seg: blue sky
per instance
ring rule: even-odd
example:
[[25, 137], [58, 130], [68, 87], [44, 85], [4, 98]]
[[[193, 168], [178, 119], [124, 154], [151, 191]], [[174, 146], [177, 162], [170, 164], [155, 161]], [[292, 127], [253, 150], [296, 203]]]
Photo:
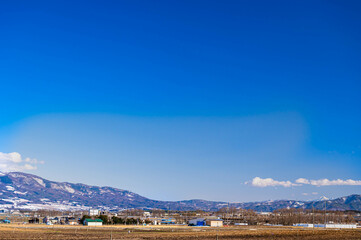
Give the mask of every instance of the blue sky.
[[[358, 1], [69, 1], [13, 1], [0, 3], [0, 79], [1, 83], [0, 106], [0, 149], [4, 161], [9, 158], [8, 153], [16, 152], [22, 155], [23, 161], [38, 168], [24, 170], [52, 180], [75, 182], [124, 188], [155, 199], [176, 200], [197, 198], [228, 201], [247, 201], [288, 198], [297, 199], [312, 199], [323, 195], [334, 197], [360, 192], [361, 166], [361, 43], [361, 5]], [[309, 183], [296, 183], [299, 178], [308, 179]], [[357, 182], [331, 182], [338, 179], [345, 181], [349, 179]], [[251, 181], [257, 177], [261, 179], [261, 185]], [[311, 182], [327, 178], [330, 182]]]

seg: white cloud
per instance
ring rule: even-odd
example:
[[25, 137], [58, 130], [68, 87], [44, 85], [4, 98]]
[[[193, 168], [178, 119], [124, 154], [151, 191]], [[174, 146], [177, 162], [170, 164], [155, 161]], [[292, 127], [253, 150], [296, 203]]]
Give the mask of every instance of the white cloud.
[[255, 177], [251, 182], [246, 182], [246, 184], [250, 184], [249, 183], [253, 186], [258, 187], [265, 187], [274, 186], [272, 187], [278, 186], [289, 187], [307, 185], [311, 185], [320, 187], [321, 186], [361, 186], [361, 180], [354, 180], [350, 179], [344, 180], [340, 179], [332, 180], [327, 179], [311, 180], [304, 178], [300, 178], [296, 179], [294, 183], [290, 181], [278, 181], [271, 178], [265, 178], [263, 179], [259, 177]]
[[37, 169], [37, 164], [41, 164], [45, 163], [43, 161], [39, 161], [36, 159], [31, 158], [27, 158], [23, 159], [21, 155], [22, 154], [16, 153], [18, 152], [6, 153], [0, 152], [0, 171], [6, 172], [17, 171], [29, 170], [33, 170]]
[[298, 179], [294, 182], [301, 184], [309, 184], [310, 183], [309, 180], [308, 180], [304, 178], [300, 178]]
[[350, 179], [344, 180], [339, 179], [333, 180], [325, 179], [321, 179], [319, 180], [310, 180], [310, 182], [309, 184], [316, 186], [339, 186], [343, 185], [356, 186], [361, 186], [361, 181], [359, 180], [354, 180]]
[[8, 153], [4, 153], [0, 152], [0, 161], [3, 162], [9, 162], [18, 163], [22, 161], [21, 156], [20, 154], [16, 152]]
[[33, 164], [44, 164], [44, 161], [38, 161], [38, 160], [34, 158], [35, 159], [27, 158], [26, 157], [25, 162], [27, 162]]
[[301, 194], [305, 196], [314, 195], [318, 195], [318, 192], [313, 192], [311, 193], [303, 193]]
[[288, 187], [296, 186], [299, 184], [295, 184], [289, 181], [278, 181], [271, 178], [267, 178], [263, 179], [259, 177], [254, 177], [251, 183], [252, 186], [259, 187], [279, 186]]

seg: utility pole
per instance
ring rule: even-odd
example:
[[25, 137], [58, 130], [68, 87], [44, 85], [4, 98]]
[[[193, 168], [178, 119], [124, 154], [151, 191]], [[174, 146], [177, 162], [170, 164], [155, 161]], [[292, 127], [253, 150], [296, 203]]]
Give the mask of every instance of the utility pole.
[[313, 225], [313, 234], [314, 232], [314, 227], [315, 229], [314, 222], [314, 217], [315, 219], [314, 214], [314, 206], [312, 202], [312, 211]]
[[217, 226], [216, 233], [216, 240], [218, 240], [218, 228]]
[[327, 219], [326, 214], [326, 208], [327, 200], [325, 200], [325, 205], [324, 214], [325, 228], [326, 228]]
[[227, 203], [226, 216], [226, 224], [229, 225], [230, 225], [229, 222], [229, 202]]

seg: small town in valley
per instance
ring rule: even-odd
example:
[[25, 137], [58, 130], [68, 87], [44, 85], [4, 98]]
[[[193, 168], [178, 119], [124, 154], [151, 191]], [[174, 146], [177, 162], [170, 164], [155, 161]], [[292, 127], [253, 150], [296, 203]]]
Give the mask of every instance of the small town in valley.
[[75, 239], [79, 240], [100, 239], [127, 239], [150, 240], [166, 239], [189, 240], [211, 240], [232, 239], [257, 240], [272, 239], [315, 240], [346, 239], [359, 240], [361, 236], [361, 211], [330, 211], [290, 209], [283, 209], [270, 212], [259, 212], [250, 210], [231, 208], [226, 207], [215, 212], [198, 210], [194, 211], [176, 211], [156, 209], [124, 209], [120, 211], [107, 211], [94, 208], [82, 211], [16, 210], [2, 210], [0, 216], [0, 239]]
[[155, 225], [205, 227], [249, 226], [291, 226], [303, 228], [322, 228], [351, 229], [361, 228], [361, 211], [333, 211], [313, 210], [291, 209], [282, 209], [271, 212], [260, 212], [249, 210], [225, 207], [215, 212], [200, 211], [173, 211], [157, 209], [141, 210], [143, 209], [126, 209], [119, 211], [106, 211], [98, 209], [90, 209], [86, 211], [73, 211], [39, 210], [33, 211], [0, 209], [0, 222], [4, 224], [8, 223], [27, 224], [60, 225], [77, 225], [92, 226], [115, 225], [137, 225], [146, 226]]

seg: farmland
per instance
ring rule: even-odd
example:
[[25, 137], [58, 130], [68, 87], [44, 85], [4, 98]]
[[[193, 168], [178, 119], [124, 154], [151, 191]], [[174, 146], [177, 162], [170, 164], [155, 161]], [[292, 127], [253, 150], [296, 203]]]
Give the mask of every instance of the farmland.
[[290, 227], [253, 227], [249, 226], [216, 228], [204, 227], [196, 227], [178, 226], [170, 227], [156, 226], [152, 227], [142, 226], [126, 226], [122, 225], [116, 226], [91, 227], [79, 226], [57, 226], [35, 225], [30, 224], [20, 225], [13, 224], [5, 225], [0, 225], [0, 239], [11, 239], [15, 240], [26, 239], [74, 239], [78, 240], [95, 239], [102, 240], [110, 239], [114, 240], [119, 239], [129, 239], [146, 240], [165, 239], [181, 240], [192, 239], [196, 240], [231, 239], [259, 240], [264, 239], [316, 239], [344, 239], [361, 239], [361, 229], [347, 230], [341, 230], [309, 229]]

